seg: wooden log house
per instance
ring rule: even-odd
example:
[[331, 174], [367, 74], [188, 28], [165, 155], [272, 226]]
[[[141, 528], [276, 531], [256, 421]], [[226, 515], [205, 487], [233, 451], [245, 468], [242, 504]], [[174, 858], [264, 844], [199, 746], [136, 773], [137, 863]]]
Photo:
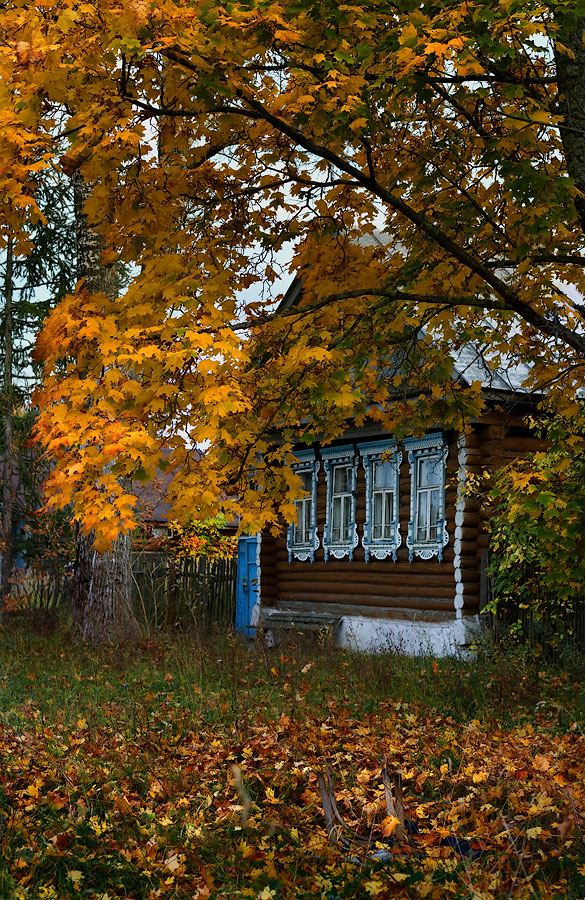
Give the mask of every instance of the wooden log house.
[[527, 370], [490, 371], [478, 351], [467, 345], [454, 361], [454, 368], [468, 383], [480, 379], [487, 397], [486, 412], [465, 434], [433, 428], [423, 437], [395, 441], [391, 434], [375, 431], [375, 426], [351, 427], [333, 444], [295, 450], [298, 470], [309, 496], [297, 501], [298, 523], [275, 538], [267, 532], [257, 536], [254, 553], [248, 545], [247, 556], [254, 566], [244, 574], [255, 587], [250, 594], [248, 626], [264, 628], [270, 636], [290, 624], [303, 628], [331, 626], [338, 644], [370, 651], [391, 648], [417, 653], [447, 654], [469, 645], [480, 633], [480, 611], [485, 599], [485, 567], [487, 559], [488, 535], [482, 510], [466, 488], [469, 474], [495, 468], [542, 445], [525, 424], [526, 416], [535, 406], [535, 399], [521, 389]]

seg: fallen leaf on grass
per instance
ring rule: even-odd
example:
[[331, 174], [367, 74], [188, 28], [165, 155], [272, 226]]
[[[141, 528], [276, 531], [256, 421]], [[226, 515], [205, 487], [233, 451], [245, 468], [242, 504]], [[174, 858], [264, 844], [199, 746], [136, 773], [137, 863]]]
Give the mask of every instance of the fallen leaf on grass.
[[545, 772], [549, 769], [550, 765], [549, 761], [546, 756], [540, 755], [536, 755], [533, 764], [535, 769], [540, 772]]

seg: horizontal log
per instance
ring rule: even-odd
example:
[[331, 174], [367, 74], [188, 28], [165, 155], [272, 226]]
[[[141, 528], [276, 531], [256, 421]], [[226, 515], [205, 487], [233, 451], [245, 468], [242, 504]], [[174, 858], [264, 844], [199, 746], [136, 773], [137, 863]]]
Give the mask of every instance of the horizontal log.
[[473, 498], [467, 496], [464, 499], [465, 501], [462, 509], [464, 516], [466, 526], [476, 526], [481, 517], [481, 507], [477, 501]]
[[[315, 573], [308, 572], [305, 576], [294, 573], [280, 573], [279, 586], [284, 590], [306, 590], [308, 585], [320, 590], [322, 585], [327, 585], [327, 589], [335, 589], [343, 592], [363, 589], [362, 593], [383, 593], [385, 587], [400, 587], [404, 593], [405, 585], [405, 579], [404, 574], [391, 574], [385, 575], [371, 574], [361, 568], [358, 572], [344, 573], [343, 580], [332, 578], [330, 573], [323, 572]], [[444, 575], [411, 575], [408, 584], [408, 593], [414, 592], [421, 587], [446, 587], [454, 591], [454, 578], [452, 572]]]
[[278, 549], [278, 542], [273, 542], [269, 545], [265, 543], [263, 538], [261, 543], [260, 550], [260, 559], [268, 562], [275, 558], [274, 557]]
[[507, 435], [503, 441], [503, 445], [506, 450], [516, 451], [520, 453], [525, 452], [533, 452], [545, 449], [547, 445], [547, 442], [537, 437], [518, 437], [511, 435]]
[[480, 447], [481, 440], [479, 435], [475, 429], [473, 432], [465, 436], [465, 450], [468, 452], [476, 450]]
[[477, 542], [481, 529], [475, 528], [473, 529], [462, 529], [463, 534], [461, 540], [461, 555], [465, 555], [467, 556], [475, 554], [477, 547]]
[[277, 591], [279, 587], [279, 583], [277, 579], [266, 579], [263, 573], [261, 573], [260, 582], [262, 594], [266, 591]]
[[458, 570], [461, 574], [463, 578], [467, 577], [472, 578], [480, 572], [475, 557], [461, 557], [459, 563]]
[[479, 596], [472, 601], [468, 602], [466, 601], [464, 605], [463, 610], [469, 614], [478, 613], [480, 606], [480, 601]]
[[501, 468], [504, 463], [503, 458], [501, 454], [490, 454], [485, 456], [483, 462], [483, 466], [493, 472]]
[[269, 546], [263, 540], [261, 544], [260, 551], [260, 560], [266, 564], [270, 564], [275, 557], [276, 552], [278, 552], [278, 544], [273, 544]]
[[478, 589], [481, 580], [480, 573], [479, 562], [476, 560], [476, 569], [465, 573], [461, 573], [461, 582], [464, 586], [465, 590], [469, 589], [474, 590]]
[[328, 594], [324, 592], [298, 593], [293, 595], [285, 592], [278, 592], [278, 603], [291, 602], [318, 603], [335, 603], [342, 606], [346, 603], [350, 605], [362, 605], [374, 609], [378, 609], [402, 607], [410, 609], [433, 610], [449, 610], [454, 609], [454, 598], [420, 598], [415, 599], [398, 595], [375, 598], [365, 595], [358, 594], [343, 596], [336, 594]]
[[405, 586], [388, 587], [384, 590], [359, 592], [351, 590], [351, 586], [345, 586], [343, 591], [339, 591], [339, 586], [318, 585], [320, 586], [305, 585], [303, 590], [292, 590], [282, 586], [275, 592], [279, 598], [294, 599], [308, 599], [313, 596], [316, 600], [324, 598], [332, 599], [341, 602], [369, 603], [376, 606], [401, 605], [406, 599], [414, 608], [423, 607], [430, 602], [453, 606], [455, 597], [454, 584], [448, 588], [441, 588], [437, 587], [421, 589], [415, 592], [405, 590]]
[[469, 599], [469, 602], [475, 603], [479, 597], [480, 587], [480, 583], [478, 582], [474, 584], [469, 584], [463, 583], [463, 594], [464, 598], [468, 598], [464, 601], [467, 602]]
[[260, 567], [267, 577], [277, 578], [278, 568], [276, 564], [275, 565], [276, 561], [273, 557], [268, 560], [264, 559], [261, 556], [260, 561]]
[[495, 439], [499, 439], [503, 438], [506, 433], [506, 426], [501, 419], [497, 420], [492, 420], [486, 427], [486, 434], [491, 438]]
[[487, 447], [482, 456], [482, 464], [485, 468], [492, 469], [498, 468], [502, 464], [503, 454], [503, 447]]
[[480, 590], [481, 586], [481, 578], [476, 581], [464, 582], [464, 594], [467, 595], [474, 596], [479, 595]]
[[471, 574], [463, 577], [463, 584], [465, 592], [470, 591], [471, 593], [475, 593], [480, 590], [481, 578], [480, 563], [477, 561], [476, 567]]
[[270, 545], [265, 542], [263, 537], [260, 547], [260, 560], [267, 562], [271, 561], [274, 557], [278, 549], [278, 543], [272, 541]]
[[461, 545], [460, 558], [474, 558], [477, 550], [477, 531], [474, 539], [461, 540]]

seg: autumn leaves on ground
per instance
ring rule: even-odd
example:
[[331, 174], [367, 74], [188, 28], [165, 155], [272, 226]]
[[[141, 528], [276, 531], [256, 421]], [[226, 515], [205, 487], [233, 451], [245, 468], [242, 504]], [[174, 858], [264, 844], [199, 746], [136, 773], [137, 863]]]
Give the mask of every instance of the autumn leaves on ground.
[[[391, 653], [366, 658], [319, 646], [300, 649], [286, 642], [276, 650], [247, 649], [234, 639], [221, 638], [204, 646], [197, 640], [145, 644], [137, 652], [81, 649], [60, 637], [36, 637], [5, 629], [0, 635], [0, 751], [0, 896], [4, 898], [101, 898], [203, 898], [376, 897], [584, 897], [583, 816], [585, 812], [585, 696], [579, 667], [564, 675], [522, 653], [485, 652], [469, 660], [410, 659]], [[348, 854], [328, 841], [317, 777], [329, 761], [335, 782], [337, 806], [349, 829], [371, 840], [371, 849]], [[387, 811], [381, 774], [383, 767], [402, 776], [407, 823], [403, 840], [395, 840], [396, 821]], [[382, 863], [367, 858], [378, 849], [393, 853]]]

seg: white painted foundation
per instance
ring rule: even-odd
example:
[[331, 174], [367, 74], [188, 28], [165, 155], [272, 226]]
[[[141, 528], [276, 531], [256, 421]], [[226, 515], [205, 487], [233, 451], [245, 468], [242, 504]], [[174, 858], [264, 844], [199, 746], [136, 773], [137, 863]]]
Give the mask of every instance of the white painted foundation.
[[466, 617], [462, 617], [445, 622], [434, 622], [376, 618], [357, 616], [343, 616], [335, 635], [335, 641], [338, 646], [368, 652], [396, 651], [414, 655], [446, 656], [460, 652], [480, 635], [479, 615]]

